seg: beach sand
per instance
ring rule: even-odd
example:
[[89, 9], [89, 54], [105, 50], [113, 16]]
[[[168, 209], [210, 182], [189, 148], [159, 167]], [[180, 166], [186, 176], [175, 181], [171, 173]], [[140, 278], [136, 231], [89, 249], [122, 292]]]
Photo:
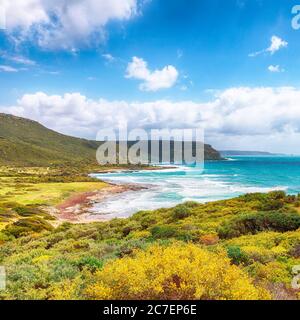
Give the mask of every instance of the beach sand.
[[104, 215], [97, 215], [93, 214], [88, 210], [96, 203], [101, 203], [109, 197], [114, 195], [129, 191], [138, 191], [146, 188], [143, 186], [139, 186], [130, 184], [122, 185], [112, 184], [108, 184], [108, 186], [100, 190], [96, 190], [92, 192], [81, 193], [74, 195], [67, 199], [62, 203], [54, 207], [48, 208], [49, 213], [56, 218], [56, 221], [53, 221], [53, 225], [57, 226], [64, 222], [77, 223], [86, 223], [104, 221], [110, 220]]

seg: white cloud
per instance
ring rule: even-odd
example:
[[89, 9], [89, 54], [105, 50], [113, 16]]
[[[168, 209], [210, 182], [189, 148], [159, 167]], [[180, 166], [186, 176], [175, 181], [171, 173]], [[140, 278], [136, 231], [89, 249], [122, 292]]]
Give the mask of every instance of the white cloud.
[[0, 65], [0, 72], [6, 72], [15, 73], [19, 71], [19, 70], [13, 67], [6, 65]]
[[97, 100], [92, 100], [78, 93], [68, 93], [62, 96], [58, 95], [50, 95], [40, 92], [33, 94], [26, 94], [19, 100], [15, 106], [2, 107], [2, 111], [36, 120], [53, 129], [67, 134], [95, 139], [97, 131], [106, 127], [115, 128], [127, 121], [129, 128], [188, 128], [202, 126], [206, 127], [206, 140], [219, 148], [233, 148], [267, 150], [279, 152], [299, 152], [300, 142], [300, 90], [292, 87], [272, 88], [265, 87], [257, 88], [246, 88], [231, 88], [218, 93], [208, 102], [202, 103], [190, 101], [175, 102], [164, 100], [149, 102], [136, 102]]
[[[7, 108], [8, 112], [13, 110], [20, 115], [38, 120], [43, 122], [47, 119], [49, 125], [56, 127], [59, 122], [56, 115], [64, 115], [66, 119], [75, 120], [88, 129], [95, 122], [102, 125], [116, 127], [121, 120], [126, 119], [134, 126], [151, 127], [151, 126], [162, 127], [166, 124], [169, 128], [183, 125], [196, 126], [206, 121], [207, 130], [220, 133], [243, 134], [267, 134], [274, 130], [279, 132], [292, 125], [295, 130], [300, 131], [300, 108], [298, 107], [300, 99], [300, 90], [288, 87], [278, 88], [246, 88], [232, 88], [218, 93], [213, 100], [205, 103], [198, 103], [191, 101], [173, 102], [164, 100], [140, 103], [136, 102], [132, 103], [124, 101], [91, 100], [78, 93], [68, 93], [62, 96], [58, 95], [50, 96], [41, 92], [34, 94], [26, 94], [19, 100], [16, 106]], [[64, 130], [78, 130], [70, 126]]]
[[102, 56], [106, 61], [110, 63], [111, 62], [115, 61], [115, 56], [114, 58], [111, 54], [107, 53], [108, 54], [102, 54]]
[[126, 75], [127, 78], [132, 78], [140, 80], [143, 80], [139, 87], [141, 91], [157, 91], [161, 89], [165, 89], [170, 88], [175, 85], [179, 74], [175, 67], [171, 65], [165, 66], [164, 69], [151, 71], [148, 67], [147, 62], [142, 59], [143, 58], [133, 57], [132, 60], [128, 65]]
[[78, 0], [74, 1], [66, 0], [2, 0], [6, 15], [6, 29], [9, 35], [20, 41], [28, 39], [35, 41], [42, 47], [51, 48], [59, 48], [71, 50], [80, 45], [89, 45], [91, 41], [96, 42], [103, 40], [105, 31], [104, 28], [107, 23], [112, 20], [127, 20], [138, 14], [138, 7], [137, 0]]
[[279, 37], [274, 35], [274, 36], [271, 37], [271, 42], [270, 46], [266, 49], [257, 52], [251, 53], [250, 52], [249, 57], [255, 57], [261, 54], [265, 53], [269, 53], [272, 55], [279, 50], [288, 46], [288, 42], [284, 40]]
[[20, 56], [13, 56], [9, 59], [12, 61], [16, 63], [25, 65], [32, 66], [36, 65], [36, 62], [30, 59]]
[[32, 66], [36, 65], [36, 62], [32, 60], [22, 56], [10, 56], [6, 54], [5, 53], [2, 57], [7, 60], [8, 60], [17, 64], [27, 65], [28, 66]]
[[279, 65], [270, 65], [268, 68], [269, 71], [273, 73], [277, 73], [284, 72], [284, 68], [283, 70]]
[[271, 53], [272, 54], [273, 54], [282, 48], [284, 48], [288, 46], [288, 42], [287, 42], [280, 38], [276, 36], [272, 36], [271, 40], [271, 44], [269, 48], [266, 49], [266, 51]]
[[10, 30], [14, 30], [18, 28], [22, 28], [25, 31], [31, 28], [33, 25], [43, 23], [48, 23], [50, 20], [46, 10], [46, 5], [45, 1], [39, 0], [16, 0], [12, 1], [8, 0], [2, 0], [2, 6], [6, 15], [6, 29]]

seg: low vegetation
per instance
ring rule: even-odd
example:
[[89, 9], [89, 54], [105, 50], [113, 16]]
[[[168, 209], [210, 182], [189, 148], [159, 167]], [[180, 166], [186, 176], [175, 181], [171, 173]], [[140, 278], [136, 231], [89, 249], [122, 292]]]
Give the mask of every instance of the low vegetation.
[[193, 244], [186, 244], [174, 242], [168, 246], [153, 244], [145, 251], [137, 250], [130, 256], [120, 259], [110, 261], [100, 270], [96, 272], [92, 280], [92, 284], [88, 285], [84, 293], [88, 298], [95, 299], [183, 299], [187, 300], [196, 299], [212, 299], [216, 300], [223, 299], [269, 299], [270, 295], [267, 291], [254, 285], [250, 277], [243, 271], [237, 267], [231, 264], [229, 259], [224, 252], [218, 254], [211, 252]]
[[65, 167], [58, 167], [51, 169], [15, 169], [1, 168], [0, 173], [1, 194], [0, 203], [0, 265], [7, 267], [7, 289], [0, 292], [0, 299], [300, 299], [299, 290], [292, 289], [293, 267], [300, 264], [300, 197], [287, 195], [279, 191], [266, 194], [250, 194], [232, 199], [204, 204], [188, 202], [172, 208], [137, 212], [132, 218], [85, 224], [74, 224], [66, 223], [56, 226], [52, 216], [48, 213], [47, 208], [58, 203], [75, 192], [87, 191], [103, 187], [103, 183], [87, 177], [88, 168], [72, 169]]

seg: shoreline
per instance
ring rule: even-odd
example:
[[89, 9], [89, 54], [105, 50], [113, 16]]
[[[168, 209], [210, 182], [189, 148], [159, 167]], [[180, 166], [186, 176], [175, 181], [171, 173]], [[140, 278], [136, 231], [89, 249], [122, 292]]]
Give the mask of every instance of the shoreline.
[[114, 195], [132, 191], [137, 191], [147, 189], [147, 187], [138, 185], [130, 184], [118, 184], [108, 183], [107, 182], [108, 186], [102, 189], [89, 192], [79, 193], [72, 196], [66, 199], [60, 204], [47, 210], [56, 220], [53, 221], [53, 225], [56, 226], [60, 225], [61, 223], [68, 222], [74, 224], [88, 223], [99, 222], [103, 222], [111, 220], [111, 218], [107, 218], [106, 215], [98, 215], [92, 214], [89, 210], [93, 205], [101, 203], [106, 200], [110, 197]]
[[[109, 218], [104, 215], [91, 213], [90, 210], [95, 203], [100, 204], [114, 195], [132, 191], [140, 191], [148, 188], [148, 186], [136, 184], [123, 184], [104, 181], [108, 186], [102, 189], [88, 192], [78, 193], [66, 199], [60, 204], [53, 207], [48, 207], [47, 212], [56, 219], [50, 223], [55, 227], [56, 227], [65, 222], [68, 222], [74, 224], [83, 224], [97, 222], [104, 222], [112, 220], [114, 218]], [[97, 170], [90, 174], [106, 174], [120, 172], [126, 173], [142, 171], [147, 171], [170, 170], [179, 168], [175, 166], [150, 166], [152, 167], [140, 168], [131, 168], [133, 169], [125, 168], [124, 169], [118, 168], [110, 168], [106, 170], [97, 171]]]
[[[105, 205], [112, 197], [114, 202], [118, 202], [123, 196], [121, 195], [125, 193], [125, 202], [142, 197], [142, 190], [146, 190], [153, 187], [147, 180], [137, 181], [129, 179], [122, 179], [115, 181], [109, 179], [105, 179], [106, 174], [113, 173], [127, 173], [140, 172], [170, 170], [178, 169], [178, 166], [156, 166], [158, 167], [138, 168], [134, 169], [124, 168], [107, 168], [107, 170], [91, 171], [88, 176], [96, 178], [106, 183], [103, 188], [98, 190], [88, 189], [92, 191], [75, 194], [63, 200], [63, 202], [53, 207], [47, 207], [46, 209], [56, 220], [52, 222], [54, 226], [64, 222], [74, 223], [72, 224], [81, 223], [106, 222], [118, 217], [122, 219], [126, 208], [118, 207], [120, 214], [116, 215], [114, 213], [115, 203], [111, 204], [107, 204], [107, 209]], [[252, 193], [259, 192], [266, 193], [275, 190], [286, 190], [282, 187], [270, 188], [266, 186], [259, 188], [258, 186], [246, 186], [234, 192], [239, 195], [246, 193]], [[136, 205], [131, 207], [131, 201], [128, 205], [130, 214], [134, 214], [142, 206]], [[198, 203], [204, 203], [227, 199], [229, 197], [225, 196], [214, 199], [206, 199]], [[140, 191], [139, 194], [135, 192]], [[95, 205], [97, 208], [93, 208]]]
[[123, 168], [125, 169], [118, 168], [112, 169], [112, 168], [105, 170], [98, 171], [96, 170], [91, 174], [103, 174], [116, 173], [120, 172], [121, 173], [130, 173], [142, 171], [153, 171], [166, 170], [175, 169], [179, 167], [177, 166], [150, 166], [152, 167], [129, 169], [131, 168]]

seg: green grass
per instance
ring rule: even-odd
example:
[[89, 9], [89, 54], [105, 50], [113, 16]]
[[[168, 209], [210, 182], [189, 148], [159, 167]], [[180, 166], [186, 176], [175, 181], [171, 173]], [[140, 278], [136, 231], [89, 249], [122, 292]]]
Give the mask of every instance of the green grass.
[[[58, 204], [68, 197], [69, 197], [77, 193], [95, 191], [107, 186], [107, 184], [97, 180], [89, 178], [84, 175], [78, 175], [72, 171], [69, 173], [70, 179], [66, 173], [62, 175], [60, 169], [53, 170], [41, 168], [20, 168], [7, 171], [5, 167], [1, 167], [0, 170], [0, 205], [4, 203], [17, 203], [21, 205], [30, 205], [34, 204], [39, 205], [54, 205]], [[70, 180], [74, 180], [74, 182], [70, 182]]]
[[[54, 205], [58, 204], [67, 198], [74, 194], [79, 193], [99, 190], [107, 185], [101, 182], [75, 182], [73, 183], [43, 183], [33, 184], [29, 185], [21, 191], [16, 191], [13, 187], [2, 190], [0, 194], [4, 193], [2, 200], [4, 199], [9, 202], [15, 202], [24, 205], [34, 204], [47, 205]], [[9, 194], [6, 196], [5, 198], [5, 194]]]

